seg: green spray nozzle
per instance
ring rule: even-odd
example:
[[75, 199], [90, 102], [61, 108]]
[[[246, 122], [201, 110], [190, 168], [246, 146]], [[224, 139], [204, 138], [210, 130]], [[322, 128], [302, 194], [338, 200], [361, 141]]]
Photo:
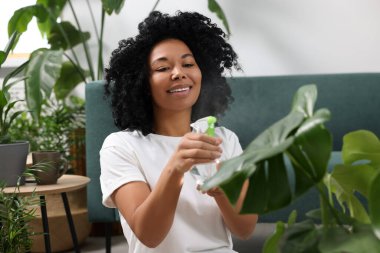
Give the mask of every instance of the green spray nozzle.
[[212, 116], [208, 116], [207, 119], [208, 127], [206, 131], [207, 135], [213, 137], [215, 136], [215, 124], [217, 120], [216, 117]]

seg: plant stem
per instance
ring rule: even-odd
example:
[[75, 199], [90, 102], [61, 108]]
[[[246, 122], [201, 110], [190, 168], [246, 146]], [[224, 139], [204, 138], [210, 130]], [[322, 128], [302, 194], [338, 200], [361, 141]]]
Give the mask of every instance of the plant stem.
[[78, 31], [79, 30], [82, 42], [85, 53], [85, 54], [89, 68], [91, 77], [93, 81], [95, 79], [94, 72], [93, 68], [92, 63], [91, 57], [88, 51], [88, 49], [87, 42], [84, 40], [83, 35], [82, 28], [81, 30], [80, 24], [75, 11], [71, 2], [71, 0], [68, 0], [69, 5], [74, 17], [76, 23], [78, 27]]
[[157, 0], [151, 11], [152, 13], [156, 8], [157, 6], [160, 1], [161, 0]]
[[91, 18], [94, 28], [97, 40], [99, 40], [99, 36], [98, 31], [95, 20], [93, 12], [91, 6], [89, 2], [89, 0], [86, 0], [87, 5], [90, 12]]
[[78, 65], [76, 65], [74, 61], [73, 61], [69, 55], [64, 52], [64, 56], [72, 63], [74, 67], [77, 71], [78, 73], [81, 77], [83, 81], [87, 84], [86, 78], [83, 74], [82, 70], [80, 69]]
[[347, 230], [344, 226], [342, 221], [340, 219], [336, 209], [333, 207], [326, 196], [325, 190], [323, 182], [319, 182], [316, 186], [320, 194], [320, 201], [322, 216], [322, 223], [326, 228], [332, 224], [330, 215], [332, 214], [334, 218], [338, 225], [342, 227], [343, 229]]
[[104, 29], [105, 17], [105, 12], [104, 8], [102, 8], [101, 25], [100, 36], [98, 41], [99, 45], [98, 54], [98, 68], [97, 79], [99, 80], [103, 78], [103, 40]]

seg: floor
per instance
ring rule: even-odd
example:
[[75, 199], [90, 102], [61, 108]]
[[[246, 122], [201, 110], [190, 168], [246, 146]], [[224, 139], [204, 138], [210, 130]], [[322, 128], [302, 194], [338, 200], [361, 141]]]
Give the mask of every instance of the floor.
[[[84, 243], [81, 247], [81, 253], [105, 253], [105, 238], [103, 237], [88, 237]], [[124, 236], [113, 236], [111, 240], [112, 244], [112, 246], [111, 253], [125, 253], [126, 251], [127, 244], [125, 239]], [[67, 253], [72, 252], [74, 251], [68, 251], [64, 253]]]

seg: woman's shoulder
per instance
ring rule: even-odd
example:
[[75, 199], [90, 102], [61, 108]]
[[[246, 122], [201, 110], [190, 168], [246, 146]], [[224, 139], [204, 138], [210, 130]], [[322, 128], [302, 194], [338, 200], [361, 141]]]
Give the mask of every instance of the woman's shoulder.
[[133, 143], [141, 139], [143, 136], [141, 132], [134, 130], [135, 131], [124, 130], [122, 131], [114, 132], [108, 135], [105, 139], [103, 143], [103, 147], [112, 146], [124, 145], [126, 143]]
[[225, 127], [221, 126], [215, 128], [216, 135], [222, 138], [230, 139], [231, 138], [237, 138], [237, 135], [231, 130]]

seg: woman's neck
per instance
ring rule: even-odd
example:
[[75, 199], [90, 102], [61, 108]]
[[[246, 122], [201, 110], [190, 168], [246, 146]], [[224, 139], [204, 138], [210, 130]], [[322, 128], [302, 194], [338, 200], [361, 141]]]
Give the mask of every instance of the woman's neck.
[[156, 134], [158, 134], [168, 136], [182, 136], [191, 131], [190, 125], [191, 119], [191, 112], [172, 112], [164, 115], [162, 114], [155, 114], [154, 130]]

